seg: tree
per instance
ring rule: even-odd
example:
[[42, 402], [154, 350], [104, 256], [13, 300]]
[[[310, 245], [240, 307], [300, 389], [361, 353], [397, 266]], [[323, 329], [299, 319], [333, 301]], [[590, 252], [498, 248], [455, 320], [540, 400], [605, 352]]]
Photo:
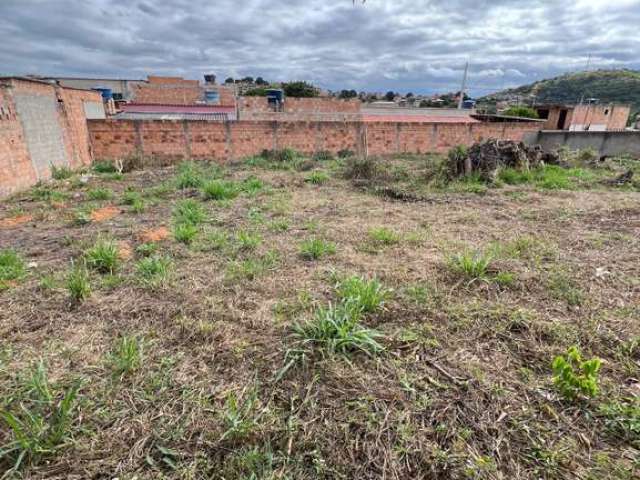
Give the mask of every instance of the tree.
[[353, 90], [341, 90], [341, 91], [338, 96], [339, 98], [344, 99], [357, 98], [358, 94], [355, 90], [351, 89]]
[[394, 101], [395, 98], [397, 94], [392, 91], [388, 91], [385, 95], [385, 100], [390, 101]]
[[245, 76], [241, 81], [244, 83], [254, 83], [254, 81], [253, 77], [249, 76]]
[[260, 88], [253, 88], [249, 90], [244, 93], [245, 96], [267, 96], [267, 89], [262, 87], [258, 87]]
[[282, 83], [282, 88], [286, 96], [295, 97], [317, 97], [319, 94], [319, 89], [308, 83], [304, 81], [296, 81], [292, 82]]
[[537, 111], [529, 107], [525, 106], [513, 106], [500, 113], [503, 115], [508, 116], [528, 118], [538, 119], [539, 117]]
[[228, 77], [225, 81], [224, 83], [227, 84], [234, 83], [234, 79], [232, 77]]
[[411, 92], [410, 92], [406, 94], [406, 98], [410, 98], [414, 97], [414, 94]]
[[255, 83], [258, 85], [268, 85], [268, 82], [263, 79], [264, 78], [260, 76], [256, 78]]

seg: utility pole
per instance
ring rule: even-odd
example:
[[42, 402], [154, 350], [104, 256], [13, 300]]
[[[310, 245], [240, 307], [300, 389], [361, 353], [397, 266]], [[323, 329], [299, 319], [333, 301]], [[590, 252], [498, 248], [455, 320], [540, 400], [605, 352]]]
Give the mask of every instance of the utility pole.
[[462, 110], [463, 106], [465, 90], [466, 90], [467, 77], [468, 73], [469, 62], [466, 62], [460, 93], [460, 96], [458, 104], [458, 110]]

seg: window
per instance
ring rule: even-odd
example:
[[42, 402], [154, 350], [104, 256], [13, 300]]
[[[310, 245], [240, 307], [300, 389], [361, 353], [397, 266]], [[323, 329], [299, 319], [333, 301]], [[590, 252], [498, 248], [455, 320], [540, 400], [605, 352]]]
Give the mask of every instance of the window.
[[216, 90], [209, 90], [205, 91], [205, 102], [207, 103], [214, 104], [218, 104], [220, 101], [220, 96], [218, 91]]

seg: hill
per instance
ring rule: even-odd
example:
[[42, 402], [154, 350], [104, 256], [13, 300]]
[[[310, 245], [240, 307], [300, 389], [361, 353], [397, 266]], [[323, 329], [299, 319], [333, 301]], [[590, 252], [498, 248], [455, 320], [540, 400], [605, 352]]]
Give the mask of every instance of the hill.
[[582, 98], [597, 98], [603, 103], [629, 103], [633, 105], [632, 111], [636, 112], [640, 111], [640, 71], [626, 70], [599, 70], [566, 74], [550, 79], [546, 79], [527, 85], [494, 93], [479, 99], [482, 103], [492, 103], [499, 101], [520, 99], [526, 103], [532, 102], [541, 103], [576, 103]]

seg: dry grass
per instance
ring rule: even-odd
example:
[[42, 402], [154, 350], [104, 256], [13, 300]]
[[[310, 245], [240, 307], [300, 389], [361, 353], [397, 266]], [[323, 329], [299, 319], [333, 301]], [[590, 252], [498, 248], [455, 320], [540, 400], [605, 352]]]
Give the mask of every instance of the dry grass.
[[[305, 172], [230, 167], [217, 173], [221, 180], [239, 185], [262, 182], [261, 188], [239, 190], [237, 196], [212, 202], [194, 187], [175, 188], [176, 169], [133, 171], [120, 180], [95, 175], [86, 186], [67, 179], [46, 191], [19, 195], [0, 205], [0, 219], [10, 218], [17, 209], [30, 221], [0, 223], [0, 245], [16, 251], [25, 262], [25, 272], [0, 292], [0, 410], [19, 414], [31, 395], [27, 375], [41, 359], [47, 368], [54, 406], [67, 390], [80, 386], [61, 446], [21, 466], [24, 478], [253, 478], [257, 479], [374, 478], [638, 478], [640, 451], [638, 409], [633, 403], [640, 390], [640, 193], [629, 191], [543, 191], [527, 184], [486, 190], [420, 191], [423, 201], [398, 201], [353, 187], [341, 174], [337, 163], [326, 165], [331, 181], [311, 185]], [[313, 319], [317, 311], [341, 300], [337, 278], [376, 278], [386, 295], [382, 307], [359, 318], [359, 325], [378, 333], [376, 340], [384, 350], [374, 356], [353, 348], [342, 356], [296, 352], [299, 341], [294, 327]], [[576, 344], [586, 357], [603, 359], [597, 398], [565, 401], [552, 384], [551, 360]], [[118, 268], [106, 273], [90, 272], [91, 294], [80, 303], [71, 300], [65, 284], [71, 260], [78, 261], [101, 237], [132, 246], [132, 258], [118, 258]], [[73, 208], [53, 205], [51, 199], [70, 198], [76, 193], [102, 189], [121, 199], [128, 188], [141, 193], [146, 207], [138, 213], [124, 209], [104, 222], [73, 223]], [[154, 237], [153, 252], [143, 245], [148, 232], [172, 228], [172, 214], [188, 197], [206, 211], [190, 244], [176, 242], [170, 234]], [[450, 268], [450, 258], [465, 251], [491, 252], [490, 278], [504, 271], [514, 276], [508, 285], [493, 281], [471, 281]], [[144, 255], [162, 259], [172, 266], [169, 278], [153, 288], [140, 279]], [[310, 261], [300, 258], [300, 243], [316, 237], [335, 244], [335, 253]], [[415, 187], [424, 157], [392, 161], [394, 176]], [[384, 228], [394, 233], [392, 241], [372, 249], [371, 233]], [[0, 429], [0, 446], [16, 440], [4, 423]], [[0, 461], [3, 470], [14, 464], [7, 456]], [[282, 369], [296, 354], [295, 367]], [[90, 199], [76, 207], [92, 208]]]

